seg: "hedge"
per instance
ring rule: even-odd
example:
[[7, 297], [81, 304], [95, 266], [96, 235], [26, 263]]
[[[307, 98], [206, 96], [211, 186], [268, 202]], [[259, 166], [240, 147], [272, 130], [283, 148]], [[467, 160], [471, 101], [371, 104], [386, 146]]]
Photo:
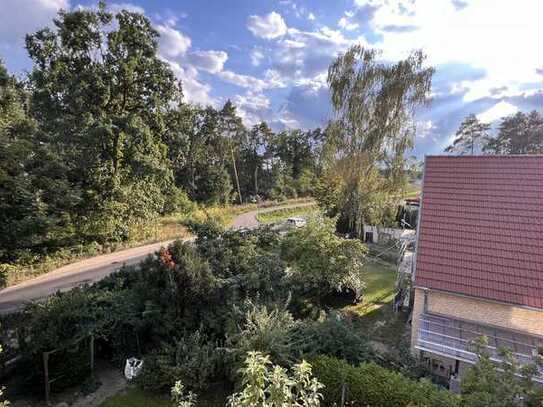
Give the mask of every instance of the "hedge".
[[346, 385], [345, 404], [349, 406], [372, 407], [400, 407], [409, 406], [452, 407], [460, 406], [460, 398], [446, 390], [442, 390], [427, 380], [416, 381], [393, 371], [384, 368], [373, 363], [365, 363], [355, 367], [342, 360], [330, 357], [322, 356], [312, 360], [313, 372], [320, 382], [326, 386], [322, 391], [326, 406], [340, 405], [344, 383]]

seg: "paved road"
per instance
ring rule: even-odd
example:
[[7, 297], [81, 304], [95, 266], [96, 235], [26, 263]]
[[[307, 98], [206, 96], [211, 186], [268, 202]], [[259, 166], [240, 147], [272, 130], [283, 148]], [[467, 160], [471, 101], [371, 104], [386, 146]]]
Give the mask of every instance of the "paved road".
[[233, 222], [231, 228], [235, 230], [243, 228], [253, 228], [258, 227], [259, 223], [257, 219], [257, 215], [263, 213], [271, 212], [282, 209], [285, 209], [315, 205], [315, 202], [306, 202], [308, 203], [293, 204], [289, 205], [277, 206], [265, 208], [261, 208], [254, 211], [249, 212], [239, 215]]
[[[149, 255], [153, 254], [161, 248], [168, 245], [172, 241], [166, 241], [124, 250], [83, 260], [70, 264], [28, 281], [0, 290], [0, 314], [16, 311], [26, 302], [42, 299], [58, 291], [66, 291], [81, 285], [98, 281], [118, 269], [123, 265], [130, 265], [137, 264]], [[284, 208], [291, 208], [310, 205], [311, 203], [295, 204], [276, 207], [264, 208], [242, 214], [235, 219], [232, 225], [233, 229], [258, 227], [257, 214]]]

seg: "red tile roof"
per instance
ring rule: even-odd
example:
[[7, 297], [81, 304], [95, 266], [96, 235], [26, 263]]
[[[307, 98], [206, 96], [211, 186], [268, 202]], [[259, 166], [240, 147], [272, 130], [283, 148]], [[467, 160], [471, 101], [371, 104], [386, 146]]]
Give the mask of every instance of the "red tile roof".
[[543, 155], [523, 156], [427, 156], [424, 177], [415, 280], [415, 286], [443, 290], [488, 299], [543, 309]]

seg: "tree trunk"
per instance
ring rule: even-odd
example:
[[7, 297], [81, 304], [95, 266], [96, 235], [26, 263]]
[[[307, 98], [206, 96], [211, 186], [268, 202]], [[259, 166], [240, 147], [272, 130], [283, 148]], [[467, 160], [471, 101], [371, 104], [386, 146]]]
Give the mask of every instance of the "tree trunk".
[[255, 199], [258, 194], [258, 166], [259, 165], [255, 166], [254, 181], [255, 195]]
[[239, 203], [242, 204], [243, 204], [242, 196], [240, 186], [237, 168], [235, 160], [234, 152], [232, 147], [230, 147], [233, 166], [236, 182], [239, 198]]

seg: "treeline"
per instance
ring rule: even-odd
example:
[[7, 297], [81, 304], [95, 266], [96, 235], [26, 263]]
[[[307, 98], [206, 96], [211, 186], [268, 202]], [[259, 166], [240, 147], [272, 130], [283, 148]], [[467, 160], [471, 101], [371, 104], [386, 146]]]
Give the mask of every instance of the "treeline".
[[497, 134], [493, 135], [490, 124], [482, 122], [473, 114], [468, 115], [462, 122], [456, 134], [453, 143], [445, 149], [445, 152], [462, 155], [485, 154], [503, 155], [518, 154], [543, 154], [543, 115], [535, 110], [529, 113], [518, 112], [502, 119], [497, 129]]
[[26, 37], [26, 46], [33, 65], [28, 77], [19, 82], [0, 62], [0, 263], [26, 262], [62, 247], [93, 242], [124, 241], [142, 237], [160, 215], [185, 210], [191, 203], [218, 204], [304, 196], [309, 194], [319, 166], [318, 160], [322, 131], [284, 131], [276, 134], [264, 123], [246, 129], [230, 100], [220, 109], [183, 103], [181, 86], [168, 65], [158, 57], [158, 34], [144, 15], [123, 10], [114, 15], [101, 3], [98, 9], [61, 12], [54, 21], [55, 29], [46, 28]]

